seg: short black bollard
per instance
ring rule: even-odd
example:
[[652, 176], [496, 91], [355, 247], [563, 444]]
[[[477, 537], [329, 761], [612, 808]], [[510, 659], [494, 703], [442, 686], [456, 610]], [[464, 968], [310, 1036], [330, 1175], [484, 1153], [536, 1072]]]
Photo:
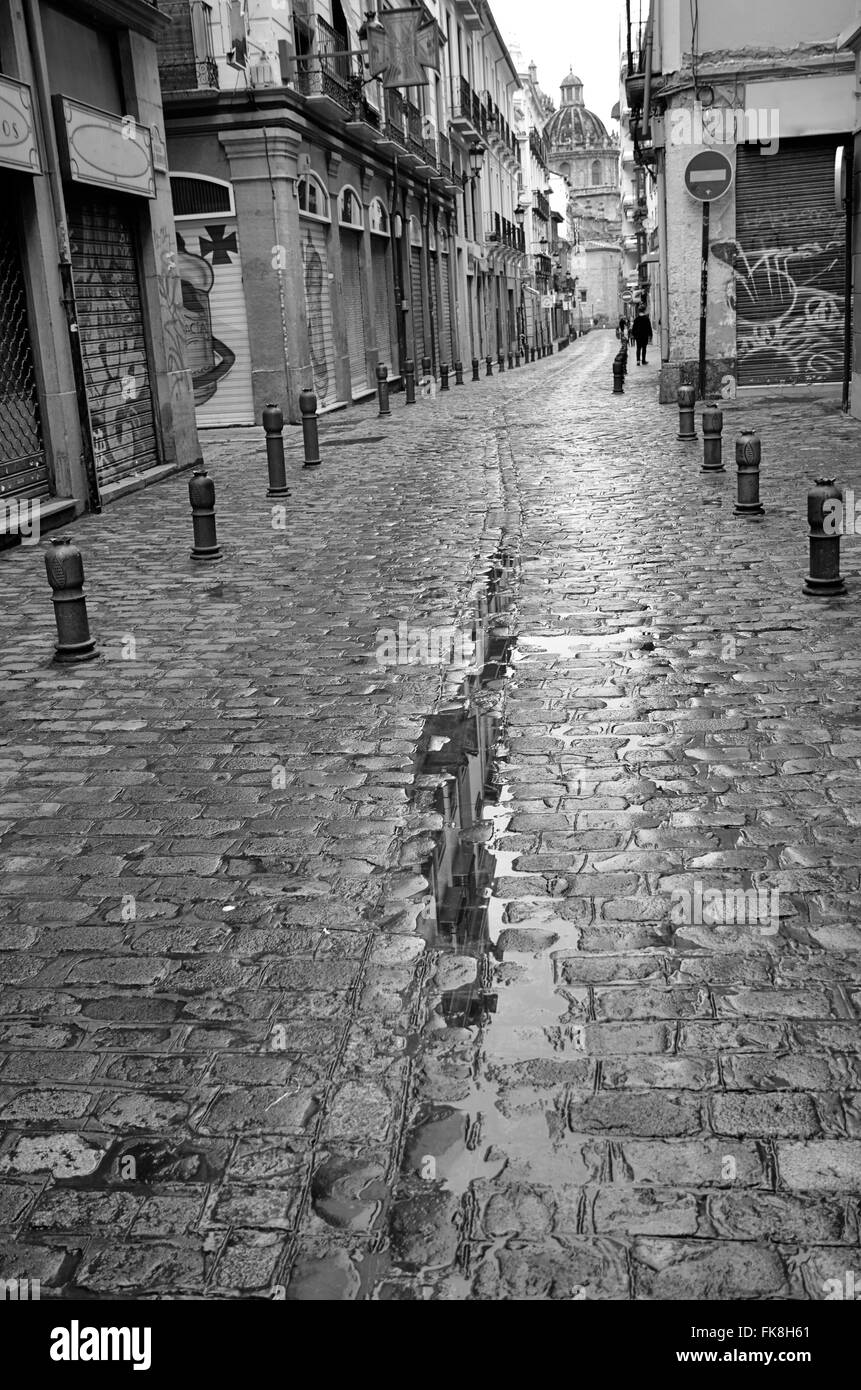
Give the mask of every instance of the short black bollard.
[[505, 356], [503, 352], [499, 352], [497, 355], [497, 360], [499, 373], [502, 374], [505, 370]]
[[624, 343], [620, 350], [620, 354], [622, 361], [624, 377], [627, 378], [628, 372], [628, 350], [627, 343]]
[[621, 353], [618, 353], [613, 362], [613, 394], [624, 394], [624, 368]]
[[455, 385], [464, 385], [463, 370], [463, 362], [459, 360], [454, 363], [455, 375]]
[[694, 440], [698, 438], [695, 425], [695, 414], [696, 392], [695, 388], [691, 386], [680, 386], [678, 390], [679, 428], [678, 439], [683, 440]]
[[492, 356], [489, 354], [486, 358], [486, 377], [492, 377], [493, 373], [493, 365]]
[[314, 392], [310, 390], [302, 390], [299, 396], [299, 407], [302, 418], [302, 422], [304, 453], [304, 468], [310, 468], [319, 466], [321, 462], [319, 447], [317, 412], [317, 398]]
[[530, 360], [533, 364], [536, 359], [536, 350], [534, 346], [532, 346], [531, 350], [531, 356]]
[[45, 555], [46, 572], [51, 589], [58, 637], [53, 660], [59, 663], [72, 663], [90, 660], [98, 656], [95, 640], [90, 635], [85, 597], [83, 593], [84, 571], [81, 553], [70, 536], [52, 539], [50, 548]]
[[472, 381], [475, 382], [480, 380], [480, 363], [478, 358], [473, 358], [471, 363], [472, 369]]
[[521, 364], [520, 352], [518, 348], [514, 355], [514, 363], [515, 367], [519, 368]]
[[514, 366], [514, 356], [511, 350], [509, 350], [508, 355], [508, 366], [509, 370], [512, 370]]
[[432, 369], [432, 358], [428, 355], [424, 355], [421, 360], [421, 369], [423, 378], [427, 379], [431, 377]]
[[833, 478], [819, 478], [808, 494], [809, 547], [810, 551], [809, 574], [804, 585], [804, 594], [814, 597], [827, 598], [846, 594], [846, 587], [840, 573], [840, 537], [843, 531], [843, 492]]
[[414, 405], [416, 402], [416, 393], [415, 364], [413, 359], [407, 359], [404, 364], [405, 400], [405, 405]]
[[266, 437], [266, 448], [269, 485], [266, 496], [271, 497], [280, 497], [289, 495], [287, 484], [283, 437], [283, 412], [277, 404], [269, 403], [262, 412], [262, 422]]
[[752, 431], [743, 431], [736, 440], [737, 488], [737, 501], [734, 511], [736, 516], [762, 516], [765, 511], [760, 501], [760, 468], [762, 451], [760, 438]]
[[215, 483], [208, 475], [206, 469], [196, 469], [188, 485], [190, 503], [192, 508], [193, 537], [194, 542], [190, 557], [199, 561], [216, 561], [221, 559], [221, 551], [217, 541], [215, 511]]
[[440, 387], [440, 391], [449, 391], [449, 365], [446, 363], [440, 365], [440, 376], [441, 380]]
[[702, 471], [708, 473], [725, 472], [722, 453], [723, 413], [717, 403], [711, 403], [702, 410], [702, 425], [704, 448]]
[[377, 382], [379, 407], [378, 418], [386, 417], [390, 417], [391, 413], [389, 401], [389, 386], [387, 378], [388, 370], [386, 364], [379, 364], [376, 369], [376, 376]]

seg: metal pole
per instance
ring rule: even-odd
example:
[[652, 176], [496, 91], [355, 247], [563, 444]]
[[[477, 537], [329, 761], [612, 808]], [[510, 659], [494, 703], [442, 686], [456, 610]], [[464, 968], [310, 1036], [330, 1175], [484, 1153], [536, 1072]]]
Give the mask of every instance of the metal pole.
[[706, 361], [708, 294], [708, 263], [710, 240], [710, 203], [706, 201], [703, 205], [701, 288], [700, 336], [699, 347], [699, 397], [704, 400], [706, 392]]
[[845, 148], [846, 174], [845, 225], [845, 269], [844, 350], [844, 374], [842, 407], [844, 413], [849, 413], [850, 407], [852, 367], [853, 273], [854, 193], [854, 152], [851, 145], [847, 144]]

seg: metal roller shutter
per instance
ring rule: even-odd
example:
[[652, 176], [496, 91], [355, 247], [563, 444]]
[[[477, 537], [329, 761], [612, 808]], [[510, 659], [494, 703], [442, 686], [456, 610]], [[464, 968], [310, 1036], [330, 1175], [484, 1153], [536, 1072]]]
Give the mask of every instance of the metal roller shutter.
[[432, 312], [432, 326], [433, 342], [436, 354], [434, 366], [437, 372], [442, 359], [440, 305], [440, 300], [438, 284], [439, 270], [439, 258], [437, 253], [431, 252], [429, 259]]
[[321, 405], [332, 404], [336, 399], [335, 354], [328, 266], [327, 243], [328, 228], [325, 224], [301, 220], [303, 277], [306, 319], [309, 343], [309, 359], [312, 372], [315, 392]]
[[368, 382], [365, 348], [365, 327], [366, 307], [364, 302], [363, 281], [360, 258], [360, 233], [343, 227], [341, 231], [341, 249], [343, 277], [344, 308], [350, 366], [352, 393], [357, 394], [366, 389]]
[[835, 214], [833, 193], [835, 136], [821, 140], [783, 140], [777, 153], [763, 157], [757, 147], [739, 146], [736, 185], [737, 243], [716, 243], [712, 254], [734, 265], [737, 321], [738, 383], [742, 386], [783, 383], [837, 382], [842, 379], [845, 245], [843, 219]]
[[188, 363], [192, 376], [197, 420], [200, 425], [254, 425], [250, 346], [236, 221], [210, 216], [202, 222], [177, 222], [177, 267], [181, 277]]
[[74, 193], [67, 196], [72, 266], [97, 473], [103, 486], [156, 466], [159, 461], [133, 223], [120, 203], [113, 199]]
[[415, 361], [417, 373], [420, 368], [421, 359], [426, 351], [424, 331], [422, 282], [422, 250], [418, 247], [412, 247], [410, 260], [411, 280], [411, 301], [413, 325], [413, 339], [415, 347]]
[[390, 244], [387, 238], [371, 235], [371, 246], [374, 292], [374, 315], [378, 361], [390, 367], [390, 375], [394, 374], [395, 367], [392, 349], [390, 312], [390, 269], [389, 262]]
[[452, 330], [451, 298], [449, 272], [450, 263], [449, 254], [445, 253], [441, 255], [440, 267], [441, 313], [439, 330], [441, 361], [452, 366], [454, 358], [454, 350]]
[[5, 179], [0, 184], [0, 501], [15, 497], [35, 498], [48, 495], [49, 489], [29, 324], [25, 281], [14, 209], [14, 196]]

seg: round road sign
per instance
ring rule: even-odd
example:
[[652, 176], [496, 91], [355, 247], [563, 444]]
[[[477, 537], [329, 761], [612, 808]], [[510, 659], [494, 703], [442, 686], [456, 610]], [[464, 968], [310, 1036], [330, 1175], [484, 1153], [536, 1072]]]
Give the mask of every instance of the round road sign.
[[733, 169], [730, 160], [722, 153], [716, 150], [709, 150], [700, 153], [692, 158], [685, 171], [685, 183], [690, 194], [699, 202], [713, 202], [729, 191], [733, 180]]

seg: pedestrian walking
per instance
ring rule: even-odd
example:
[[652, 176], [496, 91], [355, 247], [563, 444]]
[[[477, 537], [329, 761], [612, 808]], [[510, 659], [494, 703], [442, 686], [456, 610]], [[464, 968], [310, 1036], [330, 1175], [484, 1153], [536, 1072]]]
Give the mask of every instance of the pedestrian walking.
[[647, 365], [647, 349], [653, 340], [653, 330], [650, 317], [645, 307], [640, 307], [631, 329], [631, 337], [637, 348], [637, 365]]

